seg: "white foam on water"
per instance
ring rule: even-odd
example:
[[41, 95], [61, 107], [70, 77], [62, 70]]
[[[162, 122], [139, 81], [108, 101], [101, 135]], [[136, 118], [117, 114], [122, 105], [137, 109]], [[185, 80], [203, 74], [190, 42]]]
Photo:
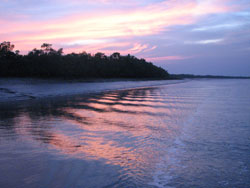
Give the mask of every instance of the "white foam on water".
[[169, 185], [174, 178], [174, 171], [176, 168], [180, 169], [185, 168], [185, 165], [181, 164], [181, 158], [183, 155], [185, 151], [185, 144], [182, 140], [186, 140], [192, 135], [189, 135], [190, 132], [188, 131], [192, 125], [192, 123], [194, 120], [195, 116], [199, 113], [200, 113], [199, 109], [194, 109], [191, 114], [187, 118], [184, 122], [182, 126], [182, 134], [175, 138], [172, 145], [168, 148], [164, 156], [165, 157], [161, 157], [160, 162], [156, 164], [155, 171], [153, 174], [153, 181], [148, 184], [151, 185], [155, 186], [159, 188], [174, 188], [174, 186], [169, 186]]

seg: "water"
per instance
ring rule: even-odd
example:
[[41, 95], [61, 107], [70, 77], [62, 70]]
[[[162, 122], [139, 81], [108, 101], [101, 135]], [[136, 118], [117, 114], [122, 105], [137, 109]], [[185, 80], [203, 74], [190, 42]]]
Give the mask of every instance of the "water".
[[0, 188], [30, 188], [37, 187], [45, 188], [120, 187], [177, 187], [209, 187], [218, 188], [229, 187], [250, 188], [250, 80], [197, 80], [182, 83], [116, 91], [105, 92], [97, 94], [67, 97], [32, 100], [9, 105], [1, 105], [0, 118]]

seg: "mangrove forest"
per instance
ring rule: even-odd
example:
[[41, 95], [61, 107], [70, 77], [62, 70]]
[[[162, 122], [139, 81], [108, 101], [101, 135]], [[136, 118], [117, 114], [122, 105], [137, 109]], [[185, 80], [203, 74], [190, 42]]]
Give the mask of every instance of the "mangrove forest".
[[158, 67], [143, 59], [139, 59], [131, 55], [122, 56], [120, 53], [116, 52], [109, 56], [107, 56], [103, 53], [99, 52], [93, 55], [87, 52], [77, 53], [63, 54], [63, 49], [61, 48], [57, 50], [53, 49], [51, 44], [46, 43], [42, 44], [40, 49], [34, 49], [25, 55], [21, 55], [19, 50], [14, 51], [14, 45], [9, 42], [2, 42], [0, 45], [0, 77], [28, 77], [51, 78], [142, 78], [165, 79], [170, 78], [168, 72], [162, 68]]

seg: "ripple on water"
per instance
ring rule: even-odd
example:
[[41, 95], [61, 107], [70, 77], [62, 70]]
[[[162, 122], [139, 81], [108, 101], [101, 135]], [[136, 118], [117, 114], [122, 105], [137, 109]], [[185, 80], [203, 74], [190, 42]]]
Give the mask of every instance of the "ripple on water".
[[50, 100], [35, 100], [10, 106], [4, 106], [0, 112], [0, 187], [46, 187], [170, 187], [248, 187], [250, 183], [250, 162], [249, 157], [250, 135], [250, 115], [250, 95], [249, 80], [200, 80], [170, 85], [115, 91], [111, 91], [93, 95], [67, 97]]

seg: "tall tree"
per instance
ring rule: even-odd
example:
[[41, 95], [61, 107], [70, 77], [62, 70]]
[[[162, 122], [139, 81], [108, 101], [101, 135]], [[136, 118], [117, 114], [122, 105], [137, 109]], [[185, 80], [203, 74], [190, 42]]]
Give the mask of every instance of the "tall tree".
[[11, 52], [14, 48], [15, 46], [9, 42], [3, 41], [5, 42], [0, 43], [0, 52], [4, 53]]

